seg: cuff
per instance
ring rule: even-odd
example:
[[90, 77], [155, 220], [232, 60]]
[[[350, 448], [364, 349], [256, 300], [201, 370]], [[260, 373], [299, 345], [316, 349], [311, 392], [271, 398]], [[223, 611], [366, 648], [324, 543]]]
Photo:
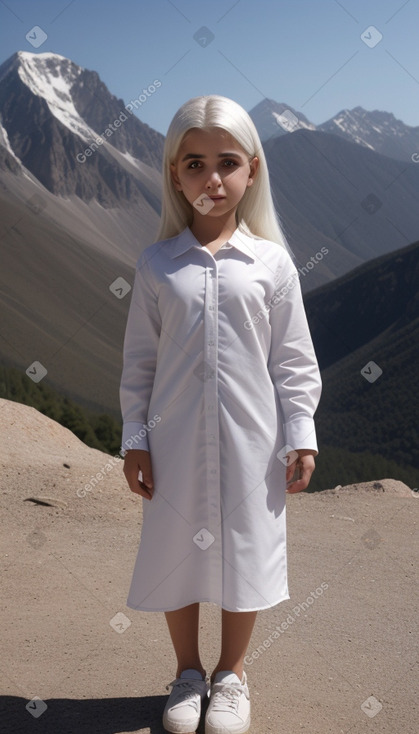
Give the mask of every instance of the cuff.
[[131, 449], [137, 449], [149, 451], [148, 438], [148, 432], [143, 423], [137, 422], [128, 422], [123, 425], [121, 448], [123, 452]]
[[307, 416], [300, 416], [289, 422], [284, 424], [285, 439], [287, 446], [294, 450], [303, 449], [308, 449], [316, 451], [318, 454], [318, 450], [315, 427], [313, 419]]

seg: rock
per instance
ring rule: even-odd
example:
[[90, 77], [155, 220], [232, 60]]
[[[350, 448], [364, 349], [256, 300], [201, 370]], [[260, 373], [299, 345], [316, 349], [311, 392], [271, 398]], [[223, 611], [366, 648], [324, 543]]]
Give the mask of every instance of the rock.
[[57, 498], [45, 497], [26, 497], [23, 501], [31, 501], [38, 505], [51, 506], [66, 508], [69, 504], [63, 500]]
[[335, 494], [337, 489], [342, 494], [352, 494], [364, 492], [380, 495], [384, 493], [387, 495], [395, 495], [403, 497], [413, 497], [413, 492], [407, 485], [400, 481], [392, 478], [385, 478], [385, 479], [356, 483], [344, 486], [338, 485], [334, 488], [325, 490], [323, 491], [331, 494]]

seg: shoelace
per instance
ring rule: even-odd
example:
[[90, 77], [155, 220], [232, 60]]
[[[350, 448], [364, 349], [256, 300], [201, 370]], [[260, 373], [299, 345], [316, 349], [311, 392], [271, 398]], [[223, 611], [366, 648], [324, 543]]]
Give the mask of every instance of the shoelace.
[[[194, 683], [199, 683], [202, 681], [183, 679], [176, 679], [166, 686], [166, 691], [171, 687], [176, 690], [172, 707], [185, 703], [189, 705], [194, 704], [197, 709], [197, 701], [189, 701], [197, 696], [201, 696], [197, 686], [194, 691]], [[179, 697], [183, 700], [178, 701]]]
[[213, 710], [223, 710], [227, 707], [232, 709], [233, 711], [237, 711], [238, 706], [241, 693], [242, 693], [242, 686], [234, 683], [229, 684], [217, 683], [212, 686], [211, 698], [212, 702], [211, 706]]

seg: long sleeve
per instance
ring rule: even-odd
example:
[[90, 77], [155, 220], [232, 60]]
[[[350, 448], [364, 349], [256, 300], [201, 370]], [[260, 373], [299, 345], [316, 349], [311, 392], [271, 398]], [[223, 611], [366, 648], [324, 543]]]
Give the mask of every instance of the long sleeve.
[[161, 324], [151, 270], [147, 258], [143, 253], [137, 263], [133, 289], [126, 327], [123, 350], [123, 367], [120, 385], [120, 401], [123, 420], [123, 428], [121, 445], [123, 449], [141, 449], [148, 450], [147, 430], [146, 429], [148, 409], [153, 386]]
[[279, 397], [283, 416], [285, 440], [289, 449], [311, 449], [318, 452], [315, 428], [313, 417], [320, 399], [322, 385], [319, 369], [312, 342], [303, 302], [298, 273], [289, 256], [281, 270], [281, 275], [271, 302], [272, 306], [269, 316], [271, 327], [271, 346], [268, 361], [268, 368]]

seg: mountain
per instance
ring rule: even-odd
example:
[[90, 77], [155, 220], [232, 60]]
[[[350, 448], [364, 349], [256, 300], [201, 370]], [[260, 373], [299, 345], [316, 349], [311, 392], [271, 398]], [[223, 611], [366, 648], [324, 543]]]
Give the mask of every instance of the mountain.
[[4, 192], [4, 207], [8, 207], [10, 201], [22, 210], [18, 218], [25, 217], [25, 212], [36, 207], [39, 223], [43, 218], [86, 246], [132, 265], [143, 248], [152, 241], [158, 225], [161, 202], [161, 162], [164, 138], [129, 112], [123, 101], [111, 95], [96, 73], [83, 69], [64, 57], [51, 53], [39, 54], [18, 52], [0, 67], [0, 190]]
[[159, 211], [160, 199], [157, 189], [153, 190], [153, 169], [160, 170], [164, 138], [127, 110], [124, 103], [111, 95], [96, 73], [85, 70], [63, 57], [53, 53], [35, 54], [19, 51], [0, 67], [0, 103], [2, 127], [6, 131], [10, 147], [22, 164], [52, 193], [62, 196], [76, 195], [87, 203], [94, 198], [105, 208], [114, 206], [123, 201], [128, 203], [135, 202], [143, 197], [155, 211]]
[[[119, 414], [118, 386], [122, 364], [122, 344], [135, 262], [143, 248], [154, 240], [158, 224], [161, 192], [160, 164], [164, 139], [126, 110], [130, 106], [110, 94], [95, 72], [89, 72], [58, 55], [17, 53], [0, 68], [0, 302], [2, 325], [0, 332], [0, 357], [5, 364], [18, 367], [24, 373], [38, 360], [48, 372], [42, 380], [92, 411]], [[275, 199], [299, 269], [305, 294], [371, 259], [417, 240], [419, 221], [415, 206], [419, 188], [419, 167], [394, 160], [332, 134], [306, 128], [266, 141], [265, 146]], [[121, 114], [120, 126], [112, 125]]]
[[316, 125], [307, 119], [304, 114], [285, 104], [265, 98], [249, 112], [256, 126], [262, 142], [302, 129], [315, 130], [332, 134], [386, 156], [408, 162], [412, 162], [412, 154], [419, 153], [419, 126], [415, 127], [409, 126], [394, 117], [392, 113], [376, 110], [368, 111], [359, 106], [351, 110], [346, 109], [341, 111], [336, 115], [323, 123]]
[[[47, 369], [46, 382], [94, 411], [119, 414], [117, 385], [122, 365], [122, 344], [134, 264], [142, 249], [153, 240], [158, 223], [161, 192], [161, 161], [163, 138], [131, 114], [123, 118], [124, 103], [111, 95], [95, 73], [86, 71], [59, 55], [18, 53], [0, 67], [0, 242], [2, 266], [0, 270], [0, 306], [2, 314], [0, 353], [3, 363], [16, 366], [24, 372], [37, 360]], [[102, 133], [102, 143], [83, 163], [76, 160], [80, 151], [86, 151]], [[103, 133], [120, 115], [122, 119], [109, 138]], [[125, 282], [123, 291], [117, 291], [113, 283]]]
[[300, 270], [303, 289], [309, 291], [331, 279], [332, 274], [339, 276], [368, 260], [405, 246], [417, 240], [419, 232], [419, 214], [417, 203], [419, 192], [419, 166], [392, 159], [328, 133], [308, 130], [297, 130], [291, 134], [272, 138], [264, 144], [275, 200]]
[[[316, 352], [321, 369], [324, 370], [356, 352], [360, 348], [385, 335], [384, 342], [388, 339], [390, 332], [394, 333], [416, 321], [419, 317], [419, 241], [402, 249], [370, 261], [328, 284], [305, 295], [305, 302], [313, 337], [316, 343]], [[419, 346], [412, 343], [412, 348]]]
[[[133, 264], [144, 247], [152, 241], [157, 228], [161, 203], [161, 166], [164, 137], [137, 119], [132, 103], [127, 105], [108, 91], [98, 75], [57, 54], [18, 52], [0, 67], [0, 188], [10, 193], [14, 192], [23, 208], [36, 206], [38, 217], [51, 221], [88, 247]], [[419, 228], [414, 202], [419, 190], [419, 169], [412, 163], [407, 167], [360, 145], [354, 146], [340, 137], [319, 131], [303, 116], [285, 105], [266, 100], [258, 106], [260, 120], [267, 119], [281, 132], [264, 143], [271, 174], [274, 197], [301, 272], [307, 274], [307, 264], [322, 251], [329, 254], [302, 281], [303, 290], [311, 290], [371, 258], [405, 245], [416, 239]]]
[[382, 154], [396, 159], [411, 162], [413, 153], [419, 153], [419, 126], [415, 127], [407, 126], [400, 120], [396, 119], [392, 113], [376, 110], [368, 111], [358, 106], [351, 110], [343, 110], [329, 120], [317, 126], [317, 130], [332, 133]]
[[[34, 198], [26, 205], [20, 204], [0, 190], [1, 251], [0, 294], [1, 327], [0, 332], [0, 361], [8, 366], [17, 366], [24, 374], [34, 362], [40, 362], [48, 373], [38, 384], [39, 390], [43, 389], [43, 381], [95, 412], [118, 414], [118, 381], [122, 367], [122, 345], [133, 274], [133, 267], [111, 253], [111, 248], [90, 247], [86, 242], [83, 222], [78, 222], [80, 237], [58, 224], [61, 209], [55, 203], [51, 194], [46, 209], [38, 212], [39, 201], [44, 202], [45, 192], [39, 200]], [[88, 226], [89, 212], [86, 206], [84, 221]], [[122, 292], [116, 290], [118, 284], [124, 285]]]
[[288, 105], [265, 98], [265, 99], [252, 109], [249, 113], [257, 129], [262, 142], [264, 142], [273, 137], [284, 135], [288, 132], [292, 132], [298, 129], [306, 129], [315, 130], [316, 126], [311, 123], [302, 113], [296, 112], [293, 108]]
[[324, 460], [330, 460], [330, 449], [353, 453], [362, 453], [396, 462], [416, 486], [419, 466], [419, 435], [417, 417], [418, 411], [419, 375], [417, 368], [419, 357], [419, 241], [408, 247], [365, 264], [343, 277], [307, 295], [305, 300], [310, 328], [322, 373], [323, 391], [316, 417], [320, 445], [325, 446]]

